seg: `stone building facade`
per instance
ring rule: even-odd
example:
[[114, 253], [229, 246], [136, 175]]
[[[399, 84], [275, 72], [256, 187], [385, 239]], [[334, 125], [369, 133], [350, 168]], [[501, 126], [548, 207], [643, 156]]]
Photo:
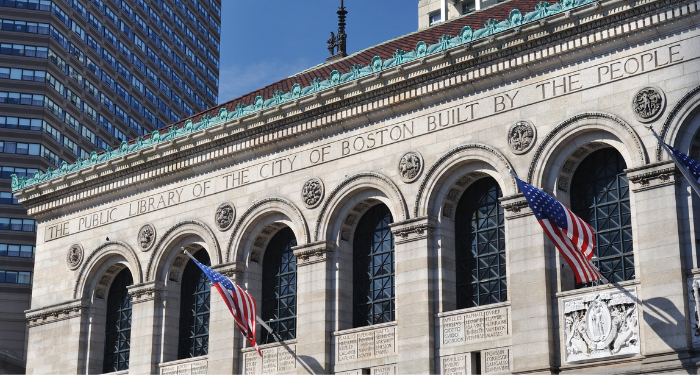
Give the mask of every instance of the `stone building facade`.
[[[40, 179], [14, 181], [15, 193], [39, 224], [32, 308], [26, 314], [29, 324], [28, 373], [297, 373], [376, 374], [435, 373], [450, 374], [696, 371], [698, 338], [698, 199], [645, 126], [652, 125], [666, 142], [697, 158], [700, 145], [700, 42], [698, 2], [685, 0], [542, 2], [513, 0], [386, 43], [282, 81], [173, 126]], [[596, 264], [612, 284], [575, 285], [573, 274], [538, 224], [509, 171], [545, 190], [591, 223], [597, 232]], [[210, 293], [183, 253], [182, 248], [246, 288], [255, 297], [259, 314], [283, 339], [277, 343], [259, 327], [262, 358], [245, 343], [221, 297]]]

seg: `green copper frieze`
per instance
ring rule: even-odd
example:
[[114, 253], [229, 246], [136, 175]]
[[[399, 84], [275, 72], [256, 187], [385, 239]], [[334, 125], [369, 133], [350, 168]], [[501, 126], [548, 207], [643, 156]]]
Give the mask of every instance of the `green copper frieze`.
[[464, 26], [458, 36], [442, 35], [435, 44], [428, 45], [425, 41], [419, 41], [414, 50], [407, 52], [398, 48], [391, 58], [385, 60], [376, 55], [367, 66], [356, 64], [351, 67], [350, 72], [342, 73], [334, 69], [326, 80], [318, 77], [313, 78], [309, 86], [303, 87], [298, 83], [293, 84], [291, 92], [275, 91], [272, 98], [265, 99], [261, 96], [257, 96], [252, 104], [238, 103], [230, 113], [225, 107], [220, 109], [217, 116], [205, 115], [201, 117], [199, 122], [195, 123], [190, 119], [186, 120], [182, 129], [172, 125], [164, 131], [154, 131], [149, 138], [138, 137], [132, 144], [123, 141], [120, 146], [99, 153], [92, 152], [88, 158], [79, 158], [74, 164], [68, 165], [64, 160], [59, 169], [49, 168], [44, 172], [38, 171], [31, 178], [12, 176], [11, 189], [14, 191], [46, 181], [81, 169], [88, 168], [105, 161], [126, 155], [151, 146], [178, 138], [202, 129], [220, 124], [226, 121], [238, 118], [312, 94], [322, 90], [366, 76], [399, 65], [453, 48], [531, 22], [595, 1], [596, 0], [562, 0], [561, 3], [540, 2], [535, 6], [535, 10], [524, 15], [517, 9], [512, 9], [507, 20], [488, 19], [483, 28], [473, 31], [470, 26]]

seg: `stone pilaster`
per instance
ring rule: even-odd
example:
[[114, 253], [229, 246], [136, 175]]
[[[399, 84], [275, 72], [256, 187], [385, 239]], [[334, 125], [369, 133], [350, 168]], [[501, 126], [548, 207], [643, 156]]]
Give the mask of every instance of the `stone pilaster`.
[[159, 340], [161, 335], [160, 329], [162, 318], [162, 294], [164, 287], [164, 283], [160, 281], [153, 281], [129, 286], [126, 288], [132, 297], [131, 344], [130, 349], [129, 371], [133, 373], [157, 373], [160, 350]]
[[508, 286], [508, 298], [511, 303], [512, 341], [513, 372], [538, 372], [549, 373], [552, 366], [552, 351], [554, 347], [552, 333], [556, 327], [551, 300], [551, 290], [548, 278], [549, 273], [548, 264], [555, 253], [548, 251], [550, 245], [542, 229], [539, 225], [522, 194], [518, 194], [500, 199], [505, 212], [506, 220], [506, 243]]
[[304, 353], [304, 357], [298, 359], [297, 370], [298, 374], [319, 373], [331, 373], [331, 297], [332, 293], [331, 282], [331, 259], [335, 246], [333, 242], [320, 241], [293, 247], [293, 249], [297, 262], [297, 352]]
[[[643, 353], [647, 358], [645, 362], [659, 362], [664, 361], [663, 355], [669, 355], [669, 360], [677, 360], [680, 356], [672, 351], [683, 352], [689, 349], [685, 322], [688, 309], [685, 293], [686, 276], [683, 269], [691, 270], [692, 265], [684, 265], [679, 223], [679, 216], [677, 206], [687, 205], [687, 199], [681, 198], [677, 185], [687, 184], [672, 162], [666, 161], [626, 170], [630, 183], [631, 195], [636, 279], [640, 281], [642, 288], [642, 296], [641, 337]], [[687, 354], [681, 354], [680, 358], [687, 357]]]
[[[77, 299], [58, 304], [25, 311], [29, 329], [28, 346], [26, 374], [59, 373], [86, 373], [84, 366], [85, 361], [84, 354], [87, 346], [88, 314], [90, 303], [89, 299]], [[48, 336], [52, 340], [46, 340]]]
[[392, 224], [391, 229], [395, 236], [395, 268], [396, 334], [398, 358], [398, 368], [397, 373], [403, 374], [412, 373], [431, 373], [435, 372], [434, 363], [434, 297], [431, 288], [431, 271], [435, 266], [431, 260], [432, 248], [432, 240], [436, 222], [435, 218], [426, 216]]
[[[241, 337], [231, 312], [228, 308], [217, 290], [212, 287], [211, 291], [210, 308], [209, 346], [208, 359], [208, 372], [214, 374], [229, 374], [242, 373], [239, 369], [240, 357]], [[245, 263], [239, 262], [233, 262], [215, 266], [213, 269], [225, 276], [235, 283], [240, 284], [245, 268]], [[259, 326], [258, 330], [263, 328]]]

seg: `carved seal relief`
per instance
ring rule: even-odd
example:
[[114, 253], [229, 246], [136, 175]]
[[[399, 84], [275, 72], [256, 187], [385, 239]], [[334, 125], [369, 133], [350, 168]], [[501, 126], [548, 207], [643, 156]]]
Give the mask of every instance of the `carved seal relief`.
[[236, 213], [235, 208], [231, 202], [225, 202], [218, 206], [215, 215], [215, 220], [218, 228], [222, 231], [228, 230], [232, 225], [235, 220], [235, 215]]
[[691, 333], [692, 333], [691, 339], [693, 347], [700, 347], [700, 276], [696, 276], [687, 279], [688, 286], [689, 316]]
[[636, 288], [626, 288], [563, 299], [561, 303], [564, 319], [563, 324], [565, 359], [566, 363], [584, 362], [597, 359], [605, 359], [622, 356], [640, 355], [640, 342]]
[[644, 122], [651, 122], [657, 119], [662, 113], [665, 106], [665, 95], [661, 89], [655, 86], [647, 86], [637, 91], [633, 98], [632, 108], [639, 121]]
[[73, 270], [77, 269], [81, 265], [84, 255], [84, 251], [82, 245], [78, 244], [73, 244], [69, 249], [67, 255], [67, 263], [70, 269]]
[[526, 153], [534, 146], [536, 139], [536, 129], [530, 122], [522, 120], [524, 121], [519, 121], [510, 126], [507, 134], [508, 144], [512, 152], [519, 155]]
[[321, 201], [323, 197], [325, 190], [323, 182], [317, 177], [313, 177], [306, 181], [302, 189], [301, 194], [304, 205], [308, 208], [313, 208], [317, 206]]
[[410, 183], [418, 179], [423, 171], [424, 163], [422, 156], [419, 152], [415, 151], [409, 151], [401, 156], [398, 169], [399, 174], [404, 182]]
[[145, 224], [139, 229], [138, 236], [138, 240], [139, 248], [143, 251], [148, 251], [152, 246], [155, 242], [156, 234], [154, 225], [149, 224]]

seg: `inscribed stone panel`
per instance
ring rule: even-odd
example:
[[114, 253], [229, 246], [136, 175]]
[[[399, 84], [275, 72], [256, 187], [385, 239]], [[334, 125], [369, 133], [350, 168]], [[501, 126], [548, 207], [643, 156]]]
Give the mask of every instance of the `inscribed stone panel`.
[[191, 365], [191, 374], [194, 375], [206, 375], [208, 372], [208, 365], [207, 361], [199, 361], [197, 362], [193, 362]]
[[509, 348], [498, 348], [500, 349], [495, 349], [484, 351], [483, 364], [484, 362], [484, 372], [488, 374], [491, 373], [500, 373], [509, 372], [511, 369], [510, 363]]
[[506, 308], [499, 308], [491, 310], [485, 312], [485, 326], [484, 331], [486, 340], [495, 339], [505, 337], [508, 333], [508, 316]]
[[337, 361], [340, 362], [353, 360], [357, 359], [357, 334], [349, 334], [338, 336], [337, 341]]
[[467, 354], [460, 354], [458, 355], [448, 356], [440, 358], [440, 363], [441, 367], [440, 373], [443, 375], [468, 375], [467, 368]]
[[256, 375], [260, 373], [261, 364], [260, 361], [260, 357], [257, 352], [248, 352], [244, 354], [244, 371], [245, 375]]
[[396, 375], [397, 373], [397, 366], [395, 365], [386, 365], [388, 366], [383, 366], [371, 368], [370, 370], [370, 374], [373, 375]]
[[296, 346], [292, 345], [288, 347], [278, 347], [277, 358], [277, 371], [282, 372], [290, 370], [296, 368], [296, 354], [295, 352]]
[[456, 316], [445, 317], [440, 319], [440, 324], [442, 328], [442, 346], [449, 346], [461, 344], [465, 342], [465, 315], [458, 315]]
[[161, 375], [175, 375], [178, 373], [177, 368], [177, 366], [169, 366], [161, 368]]
[[271, 348], [262, 350], [263, 357], [262, 362], [262, 374], [273, 373], [277, 373], [277, 348]]
[[177, 374], [180, 375], [191, 375], [191, 364], [187, 364], [178, 365], [177, 367]]
[[375, 357], [383, 356], [395, 354], [395, 330], [394, 326], [389, 328], [383, 328], [375, 331]]
[[374, 347], [375, 331], [370, 331], [368, 332], [362, 332], [358, 333], [358, 339], [357, 358], [358, 360], [371, 358], [374, 357]]
[[476, 312], [470, 313], [464, 315], [465, 320], [466, 342], [469, 343], [473, 343], [483, 341], [484, 337], [484, 311], [480, 311]]

